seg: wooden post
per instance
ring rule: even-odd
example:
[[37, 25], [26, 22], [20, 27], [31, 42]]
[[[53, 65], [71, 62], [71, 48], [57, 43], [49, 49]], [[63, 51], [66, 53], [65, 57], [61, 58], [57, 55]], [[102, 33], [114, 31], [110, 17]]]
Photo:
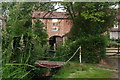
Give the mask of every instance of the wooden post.
[[80, 47], [79, 51], [80, 49], [79, 60], [81, 64], [81, 45]]
[[56, 49], [56, 43], [54, 43], [54, 52]]

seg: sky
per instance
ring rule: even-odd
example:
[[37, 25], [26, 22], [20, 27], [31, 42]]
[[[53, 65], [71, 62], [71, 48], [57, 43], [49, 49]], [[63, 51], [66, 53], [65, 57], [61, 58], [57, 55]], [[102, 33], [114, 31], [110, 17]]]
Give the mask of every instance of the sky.
[[[54, 8], [56, 9], [60, 7], [64, 7], [58, 3], [57, 4]], [[65, 12], [65, 10], [62, 10], [65, 8], [61, 8], [56, 11], [58, 12]]]
[[[119, 8], [119, 5], [114, 5], [109, 8], [115, 8], [115, 9]], [[58, 9], [56, 8], [62, 7], [64, 7], [59, 4], [59, 3], [53, 8]], [[59, 9], [56, 11], [58, 12], [65, 12], [65, 10], [63, 10], [63, 8]], [[59, 0], [53, 0], [56, 1], [61, 1]]]

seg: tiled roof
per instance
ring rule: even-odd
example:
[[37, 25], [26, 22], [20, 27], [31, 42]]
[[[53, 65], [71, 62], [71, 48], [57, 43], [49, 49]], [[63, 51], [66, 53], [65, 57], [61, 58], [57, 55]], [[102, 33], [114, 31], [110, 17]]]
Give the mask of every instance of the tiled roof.
[[37, 17], [42, 18], [68, 18], [67, 13], [68, 12], [61, 12], [49, 11], [34, 11], [32, 17], [35, 18]]

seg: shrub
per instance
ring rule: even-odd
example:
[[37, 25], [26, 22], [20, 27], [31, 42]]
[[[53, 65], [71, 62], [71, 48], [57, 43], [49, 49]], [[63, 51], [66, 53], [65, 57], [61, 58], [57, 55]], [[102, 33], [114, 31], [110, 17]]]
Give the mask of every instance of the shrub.
[[[66, 44], [62, 45], [59, 45], [56, 50], [55, 56], [59, 58], [55, 59], [55, 60], [59, 61], [63, 60], [61, 61], [66, 61], [68, 59], [68, 55], [71, 54], [70, 49], [70, 44]], [[61, 57], [60, 58], [60, 56], [61, 56]]]
[[106, 38], [104, 37], [106, 36], [102, 36], [96, 35], [95, 36], [83, 37], [77, 40], [78, 41], [74, 44], [79, 45], [81, 45], [82, 49], [82, 60], [83, 62], [92, 63], [98, 63], [101, 59], [101, 58], [105, 57], [105, 53], [107, 42]]
[[[66, 56], [58, 58], [59, 59], [55, 59], [53, 60], [61, 61], [65, 61], [69, 59], [74, 53], [78, 48], [80, 45], [82, 49], [81, 54], [82, 52], [82, 62], [89, 63], [99, 63], [100, 60], [105, 57], [106, 48], [107, 44], [107, 40], [106, 36], [99, 35], [95, 35], [95, 36], [82, 37], [77, 39], [76, 41], [69, 40], [68, 39], [64, 45], [62, 45], [58, 46], [56, 52], [56, 57], [59, 56], [61, 56], [66, 55]], [[80, 51], [78, 51], [71, 61], [78, 61], [79, 59], [79, 55]], [[70, 55], [67, 55], [68, 54]]]

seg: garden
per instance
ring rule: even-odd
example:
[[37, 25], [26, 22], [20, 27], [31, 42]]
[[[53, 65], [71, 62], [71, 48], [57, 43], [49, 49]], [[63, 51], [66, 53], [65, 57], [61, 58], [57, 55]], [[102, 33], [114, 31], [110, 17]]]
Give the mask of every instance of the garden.
[[[65, 42], [65, 44], [64, 45], [60, 44], [56, 49], [55, 53], [55, 57], [58, 57], [58, 58], [46, 58], [47, 57], [51, 57], [50, 53], [49, 55], [50, 46], [48, 43], [49, 39], [48, 38], [48, 34], [46, 33], [45, 26], [42, 21], [38, 18], [36, 20], [33, 24], [32, 21], [32, 13], [35, 11], [55, 11], [57, 10], [53, 7], [59, 2], [32, 2], [34, 3], [26, 2], [5, 2], [7, 3], [2, 3], [2, 13], [5, 19], [6, 25], [4, 30], [2, 30], [2, 78], [5, 79], [16, 79], [31, 80], [35, 78], [47, 77], [51, 76], [50, 77], [51, 80], [58, 78], [111, 78], [115, 77], [114, 75], [118, 74], [118, 72], [109, 70], [104, 70], [99, 66], [97, 65], [102, 59], [106, 57], [106, 47], [108, 46], [109, 40], [109, 34], [105, 35], [102, 34], [109, 31], [108, 30], [115, 20], [116, 13], [114, 9], [108, 7], [112, 5], [118, 4], [119, 3], [94, 2], [89, 3], [87, 2], [74, 2], [76, 3], [68, 2], [62, 2], [58, 3], [61, 4], [68, 13], [68, 18], [72, 20], [73, 24], [71, 29], [69, 33], [67, 34], [68, 38]], [[76, 53], [67, 64], [66, 63], [63, 67], [51, 69], [47, 68], [39, 67], [34, 64], [37, 60], [61, 61], [65, 61], [69, 60], [72, 55]], [[81, 52], [81, 59], [82, 63], [79, 62], [79, 53]], [[76, 51], [77, 50], [80, 45], [81, 47], [81, 51]], [[107, 69], [111, 69], [110, 67], [106, 67]]]

